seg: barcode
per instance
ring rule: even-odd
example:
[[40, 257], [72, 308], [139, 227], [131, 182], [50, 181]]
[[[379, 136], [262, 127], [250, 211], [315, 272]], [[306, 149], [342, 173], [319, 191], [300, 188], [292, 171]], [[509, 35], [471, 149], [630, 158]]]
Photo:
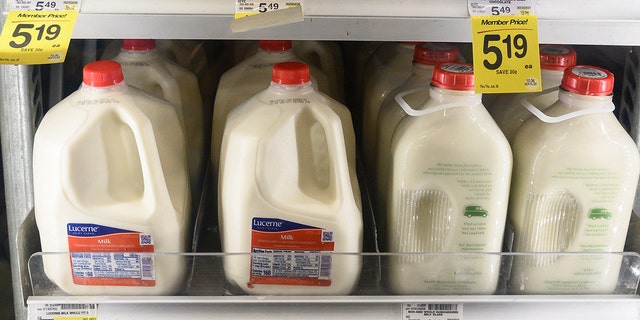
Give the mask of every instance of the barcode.
[[153, 256], [144, 256], [142, 257], [141, 258], [141, 266], [142, 274], [141, 279], [146, 280], [152, 280], [156, 277], [154, 277]]
[[330, 279], [331, 275], [332, 256], [330, 255], [321, 255], [320, 270], [319, 279]]
[[333, 232], [331, 231], [323, 231], [322, 234], [322, 242], [332, 242], [333, 240]]
[[95, 310], [96, 308], [96, 304], [63, 304], [59, 306], [61, 310]]
[[433, 311], [457, 311], [458, 309], [458, 305], [456, 304], [429, 304], [427, 307], [428, 310]]

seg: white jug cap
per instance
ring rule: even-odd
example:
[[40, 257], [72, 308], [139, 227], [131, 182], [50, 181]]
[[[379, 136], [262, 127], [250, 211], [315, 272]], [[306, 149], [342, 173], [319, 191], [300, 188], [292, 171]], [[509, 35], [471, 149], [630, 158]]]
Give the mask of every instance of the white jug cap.
[[88, 86], [93, 87], [103, 87], [112, 86], [123, 81], [124, 79], [121, 66], [119, 63], [109, 60], [100, 60], [87, 64], [83, 69], [83, 83]]
[[447, 43], [424, 43], [415, 45], [413, 61], [420, 64], [427, 65], [436, 65], [442, 63], [453, 62], [457, 62], [459, 58], [459, 51], [457, 47]]
[[547, 45], [540, 45], [539, 49], [540, 51], [540, 64], [542, 69], [551, 70], [564, 70], [569, 67], [576, 65], [576, 54], [575, 50], [570, 47], [562, 45], [549, 44]]
[[469, 64], [457, 63], [446, 63], [437, 66], [433, 71], [432, 82], [433, 85], [439, 88], [462, 91], [474, 91], [474, 79], [473, 66]]
[[305, 63], [299, 62], [282, 62], [274, 65], [272, 72], [272, 81], [275, 83], [285, 85], [297, 85], [306, 83], [310, 81], [310, 76], [309, 67]]
[[568, 68], [564, 71], [561, 88], [570, 92], [582, 95], [595, 96], [604, 96], [611, 95], [613, 91], [614, 81], [614, 75], [609, 71], [605, 69], [593, 66], [581, 65]]
[[259, 45], [260, 49], [268, 51], [284, 51], [288, 50], [292, 48], [292, 41], [290, 40], [260, 40], [260, 41]]
[[125, 39], [123, 40], [122, 41], [122, 48], [126, 50], [133, 51], [146, 51], [151, 50], [156, 48], [156, 45], [155, 40], [151, 39]]

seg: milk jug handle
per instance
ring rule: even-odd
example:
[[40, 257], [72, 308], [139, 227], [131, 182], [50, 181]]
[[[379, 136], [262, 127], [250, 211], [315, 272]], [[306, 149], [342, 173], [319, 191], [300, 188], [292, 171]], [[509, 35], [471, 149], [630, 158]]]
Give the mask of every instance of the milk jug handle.
[[[523, 98], [520, 102], [525, 108], [535, 116], [542, 121], [546, 123], [557, 123], [577, 117], [585, 115], [601, 113], [605, 113], [614, 111], [615, 105], [611, 101], [605, 102], [592, 103], [586, 102], [586, 104], [593, 104], [595, 108], [590, 108], [582, 109], [572, 112], [567, 113], [559, 116], [549, 116], [544, 113], [531, 103], [528, 98]], [[601, 107], [606, 105], [606, 108]]]
[[[151, 124], [146, 117], [143, 117], [138, 114], [129, 114], [126, 116], [121, 116], [122, 120], [132, 131], [139, 154], [140, 158], [143, 182], [144, 184], [143, 199], [152, 203], [158, 203], [169, 198], [169, 192], [167, 188], [165, 180], [155, 135]], [[141, 111], [135, 111], [135, 113], [141, 113]]]
[[178, 101], [172, 101], [166, 98], [164, 99], [170, 102], [173, 106], [178, 116], [180, 123], [184, 130], [185, 121], [184, 120], [184, 108], [181, 94], [179, 84], [166, 66], [162, 63], [159, 63], [160, 68], [149, 68], [153, 73], [157, 73], [151, 79], [155, 79], [162, 90], [164, 97], [177, 97]]
[[404, 111], [407, 115], [411, 116], [418, 117], [441, 111], [452, 108], [459, 107], [469, 107], [481, 104], [481, 95], [466, 96], [465, 99], [454, 102], [450, 102], [441, 104], [437, 106], [421, 110], [416, 110], [411, 107], [404, 99], [405, 96], [422, 90], [428, 90], [427, 86], [408, 90], [398, 93], [394, 98], [395, 100]]

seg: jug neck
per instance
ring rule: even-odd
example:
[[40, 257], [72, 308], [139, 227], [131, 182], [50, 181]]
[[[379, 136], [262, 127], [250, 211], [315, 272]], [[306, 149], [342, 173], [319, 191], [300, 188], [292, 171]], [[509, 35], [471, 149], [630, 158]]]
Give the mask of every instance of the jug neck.
[[414, 76], [423, 77], [427, 77], [430, 79], [433, 73], [434, 67], [433, 65], [428, 65], [414, 62], [412, 71]]
[[285, 61], [296, 57], [293, 51], [293, 49], [289, 49], [281, 51], [270, 51], [262, 49], [258, 49], [257, 56], [259, 58], [264, 60], [281, 61]]
[[312, 82], [310, 81], [300, 84], [293, 85], [289, 85], [279, 84], [272, 81], [270, 84], [270, 87], [277, 90], [281, 90], [289, 92], [304, 93], [312, 91], [314, 91], [312, 84]]
[[559, 87], [562, 81], [563, 73], [564, 75], [564, 70], [541, 69], [542, 88], [543, 90], [555, 87]]
[[117, 93], [121, 93], [127, 91], [128, 87], [124, 80], [120, 82], [111, 86], [99, 87], [95, 87], [84, 84], [85, 83], [81, 84], [80, 91], [93, 95], [103, 95], [108, 94], [106, 95]]
[[429, 93], [431, 98], [441, 102], [445, 102], [458, 101], [458, 100], [466, 102], [470, 106], [480, 104], [482, 95], [472, 90], [454, 90], [441, 88], [431, 85]]
[[157, 49], [153, 49], [144, 51], [134, 51], [125, 49], [121, 49], [120, 57], [128, 60], [143, 61], [159, 60], [161, 57]]
[[612, 95], [602, 96], [591, 96], [578, 94], [570, 92], [561, 88], [559, 91], [559, 100], [563, 103], [567, 105], [571, 109], [605, 109], [610, 107], [612, 103]]

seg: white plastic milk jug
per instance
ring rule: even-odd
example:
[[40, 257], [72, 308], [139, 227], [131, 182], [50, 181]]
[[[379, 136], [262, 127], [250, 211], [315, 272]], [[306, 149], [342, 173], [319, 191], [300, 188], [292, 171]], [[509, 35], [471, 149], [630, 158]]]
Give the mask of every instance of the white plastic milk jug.
[[[213, 114], [211, 145], [211, 160], [216, 177], [219, 162], [221, 142], [227, 116], [232, 110], [251, 97], [269, 86], [273, 66], [278, 63], [293, 61], [303, 62], [292, 50], [291, 40], [262, 40], [257, 53], [224, 73], [220, 80], [215, 99]], [[312, 77], [317, 83], [316, 87], [325, 93], [329, 92], [329, 83], [327, 75], [321, 70], [313, 66], [309, 66]]]
[[[402, 120], [393, 134], [389, 177], [387, 218], [388, 248], [390, 252], [407, 254], [393, 257], [389, 260], [389, 284], [392, 291], [399, 294], [493, 294], [498, 284], [501, 257], [500, 253], [507, 212], [507, 204], [512, 163], [512, 154], [507, 140], [481, 103], [481, 94], [474, 93], [473, 68], [465, 64], [442, 64], [434, 70], [430, 99], [416, 110], [406, 103], [402, 104], [409, 116]], [[448, 253], [440, 255], [429, 255], [435, 253]]]
[[[344, 104], [344, 70], [342, 52], [339, 44], [333, 41], [297, 40], [290, 43], [295, 55], [308, 65], [323, 71], [326, 74], [328, 83], [328, 91], [322, 91]], [[236, 65], [256, 54], [260, 46], [260, 41], [247, 40], [243, 41], [233, 41], [234, 59]]]
[[[223, 139], [219, 183], [219, 218], [222, 236], [223, 252], [228, 253], [252, 253], [252, 255], [227, 255], [224, 259], [224, 269], [228, 281], [250, 294], [289, 295], [336, 295], [349, 294], [357, 283], [361, 262], [357, 254], [362, 248], [362, 217], [359, 191], [355, 171], [355, 137], [347, 108], [311, 87], [308, 68], [304, 63], [288, 62], [274, 65], [271, 85], [232, 111], [228, 118]], [[333, 253], [353, 253], [352, 255]]]
[[147, 39], [124, 39], [122, 43], [122, 50], [113, 60], [121, 64], [127, 84], [140, 89], [153, 96], [170, 102], [176, 110], [187, 140], [187, 158], [189, 166], [189, 174], [192, 190], [197, 191], [203, 178], [204, 152], [204, 125], [202, 100], [200, 95], [198, 81], [193, 73], [162, 56], [155, 48], [155, 41]]
[[[543, 113], [531, 105], [526, 106], [536, 115], [525, 122], [517, 133], [513, 144], [514, 170], [509, 216], [515, 235], [513, 250], [517, 252], [619, 252], [623, 250], [639, 174], [640, 158], [637, 147], [613, 114], [612, 92], [614, 80], [613, 74], [604, 69], [590, 66], [575, 66], [565, 70], [557, 101]], [[547, 255], [515, 258], [511, 275], [511, 289], [517, 293], [568, 294], [611, 293], [616, 285], [622, 257], [610, 254], [601, 256]]]
[[171, 105], [125, 84], [120, 65], [112, 61], [96, 61], [85, 66], [82, 87], [49, 110], [40, 124], [35, 135], [33, 160], [35, 215], [41, 238], [42, 252], [58, 252], [71, 254], [44, 255], [44, 269], [48, 277], [69, 295], [152, 295], [173, 294], [180, 290], [185, 280], [186, 262], [177, 256], [154, 255], [154, 253], [183, 253], [187, 247], [188, 216], [190, 199], [184, 137], [176, 112]]
[[542, 87], [543, 91], [539, 93], [525, 93], [503, 94], [499, 96], [488, 110], [509, 141], [512, 142], [518, 129], [532, 115], [521, 103], [522, 99], [527, 99], [540, 110], [543, 111], [550, 106], [557, 100], [558, 94], [558, 89], [561, 83], [563, 74], [565, 69], [576, 64], [576, 52], [570, 47], [559, 45], [540, 45], [540, 56]]
[[[414, 48], [419, 43], [413, 42], [403, 42], [398, 44], [380, 46], [365, 68], [364, 77], [364, 85], [362, 101], [362, 114], [363, 118], [362, 129], [362, 146], [363, 156], [367, 172], [374, 172], [375, 168], [375, 153], [378, 112], [381, 104], [385, 99], [390, 91], [404, 83], [411, 75], [413, 67]], [[381, 64], [377, 61], [387, 61]], [[374, 69], [370, 69], [376, 66], [378, 66]]]
[[389, 152], [393, 133], [398, 124], [406, 114], [395, 99], [397, 95], [404, 92], [412, 105], [421, 106], [429, 99], [429, 88], [432, 78], [433, 71], [436, 64], [448, 62], [456, 62], [458, 58], [458, 51], [456, 47], [443, 43], [426, 43], [415, 45], [412, 72], [409, 78], [400, 85], [394, 88], [383, 88], [385, 100], [373, 110], [378, 118], [368, 120], [367, 125], [375, 127], [375, 131], [370, 133], [374, 135], [370, 139], [373, 146], [374, 157], [368, 162], [373, 162], [375, 170], [368, 172], [375, 177], [373, 183], [375, 194], [374, 211], [378, 228], [378, 236], [384, 243], [385, 231], [386, 204], [388, 189]]

